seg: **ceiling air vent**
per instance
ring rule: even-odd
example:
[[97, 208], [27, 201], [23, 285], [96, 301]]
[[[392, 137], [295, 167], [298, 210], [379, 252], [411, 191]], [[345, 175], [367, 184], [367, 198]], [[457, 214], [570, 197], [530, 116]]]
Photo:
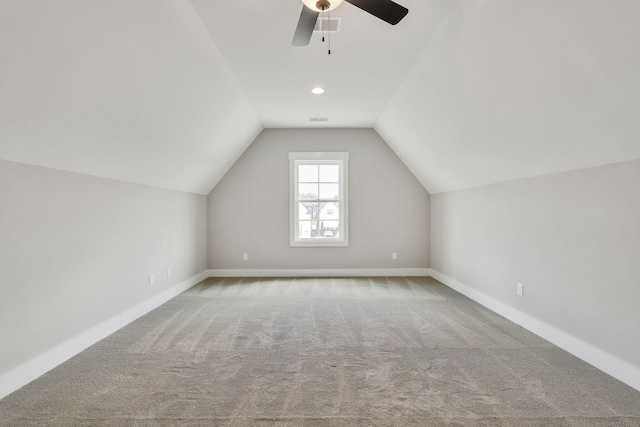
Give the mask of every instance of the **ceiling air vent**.
[[326, 122], [330, 119], [327, 117], [311, 117], [310, 116], [309, 121], [314, 122]]
[[326, 32], [333, 33], [339, 33], [340, 31], [342, 18], [340, 17], [329, 18], [318, 18], [315, 25], [314, 29], [314, 33]]

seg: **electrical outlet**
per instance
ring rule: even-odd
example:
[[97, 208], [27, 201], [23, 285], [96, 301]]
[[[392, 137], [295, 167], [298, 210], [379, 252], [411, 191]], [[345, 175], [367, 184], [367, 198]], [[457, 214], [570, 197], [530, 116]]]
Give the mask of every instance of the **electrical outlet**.
[[248, 259], [248, 253], [243, 253], [243, 261], [248, 261], [249, 257]]
[[397, 260], [398, 258], [397, 253], [393, 252], [391, 256], [392, 258], [392, 260]]
[[150, 274], [149, 277], [149, 286], [153, 286], [155, 282], [155, 278], [154, 274]]
[[517, 283], [517, 295], [522, 297], [523, 295], [524, 297], [524, 285], [520, 283]]
[[170, 278], [172, 273], [171, 272], [171, 268], [167, 268], [167, 278]]

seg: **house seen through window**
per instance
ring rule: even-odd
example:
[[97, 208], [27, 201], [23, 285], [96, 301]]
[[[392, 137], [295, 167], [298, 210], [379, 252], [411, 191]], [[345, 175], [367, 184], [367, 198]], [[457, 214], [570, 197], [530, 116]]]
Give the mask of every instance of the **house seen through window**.
[[291, 220], [291, 233], [290, 240], [291, 246], [348, 246], [348, 211], [347, 188], [347, 173], [348, 153], [312, 152], [289, 153], [290, 166]]

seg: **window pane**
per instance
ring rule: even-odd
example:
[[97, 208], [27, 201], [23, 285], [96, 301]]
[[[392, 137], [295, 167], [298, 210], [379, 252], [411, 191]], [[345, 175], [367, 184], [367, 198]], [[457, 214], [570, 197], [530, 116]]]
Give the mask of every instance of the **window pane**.
[[339, 165], [319, 165], [319, 174], [320, 182], [339, 182]]
[[318, 199], [319, 194], [318, 193], [318, 184], [299, 184], [298, 189], [298, 196], [299, 200], [313, 200]]
[[299, 205], [299, 214], [298, 218], [301, 220], [312, 220], [318, 219], [318, 203], [300, 202]]
[[319, 226], [317, 219], [310, 221], [298, 221], [299, 233], [299, 238], [315, 238], [322, 237], [318, 230]]
[[319, 184], [320, 190], [320, 199], [339, 199], [339, 184]]
[[298, 234], [300, 238], [311, 238], [311, 222], [309, 221], [299, 221], [299, 234]]
[[321, 203], [320, 206], [319, 220], [339, 220], [339, 216], [340, 212], [338, 203]]
[[323, 238], [335, 238], [339, 237], [339, 221], [320, 221], [319, 236]]
[[298, 182], [318, 182], [318, 165], [299, 165], [298, 176]]

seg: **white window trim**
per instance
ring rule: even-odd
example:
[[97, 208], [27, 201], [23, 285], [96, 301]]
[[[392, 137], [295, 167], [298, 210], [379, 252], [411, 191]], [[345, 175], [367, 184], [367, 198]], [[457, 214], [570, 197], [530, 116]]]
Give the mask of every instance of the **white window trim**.
[[[290, 174], [290, 246], [295, 247], [344, 247], [349, 246], [348, 193], [348, 166], [349, 152], [289, 152]], [[298, 180], [297, 173], [297, 165], [307, 163], [317, 163], [324, 161], [339, 162], [341, 166], [340, 171], [341, 194], [339, 208], [339, 215], [341, 227], [338, 238], [325, 238], [321, 239], [313, 238], [301, 238], [297, 237], [298, 224], [298, 217], [299, 213], [296, 186]]]

